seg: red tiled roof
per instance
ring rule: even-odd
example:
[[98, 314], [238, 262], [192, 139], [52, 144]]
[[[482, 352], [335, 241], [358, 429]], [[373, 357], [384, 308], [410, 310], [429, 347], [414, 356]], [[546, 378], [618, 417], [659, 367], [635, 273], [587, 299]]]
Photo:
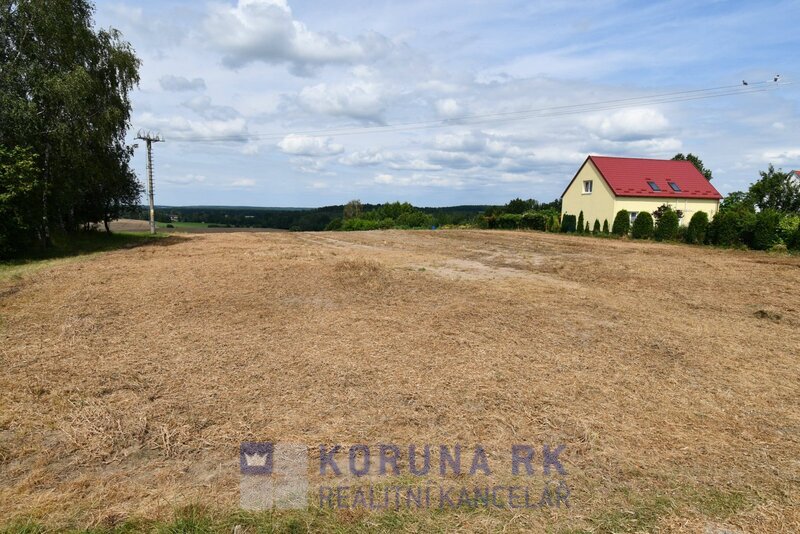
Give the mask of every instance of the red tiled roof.
[[[687, 198], [722, 199], [721, 195], [690, 161], [681, 161], [594, 156], [589, 156], [586, 160], [592, 162], [616, 196], [631, 197]], [[654, 182], [661, 191], [654, 191], [647, 182]], [[681, 191], [674, 191], [669, 182], [676, 184]]]

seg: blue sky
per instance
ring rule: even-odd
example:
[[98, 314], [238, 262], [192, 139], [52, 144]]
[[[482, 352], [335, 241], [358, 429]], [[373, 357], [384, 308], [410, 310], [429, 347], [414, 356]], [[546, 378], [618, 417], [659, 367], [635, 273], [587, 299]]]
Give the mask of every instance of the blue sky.
[[[421, 1], [389, 2], [250, 0], [211, 3], [148, 0], [134, 2], [98, 1], [96, 24], [120, 29], [142, 59], [141, 82], [133, 97], [132, 133], [140, 128], [160, 131], [168, 141], [155, 147], [156, 202], [173, 205], [322, 206], [357, 198], [370, 203], [402, 200], [425, 206], [502, 203], [514, 197], [556, 199], [588, 154], [668, 158], [679, 152], [694, 152], [714, 171], [714, 185], [723, 193], [746, 188], [770, 162], [784, 168], [800, 168], [799, 2], [583, 2]], [[555, 116], [481, 122], [458, 120], [465, 116], [515, 112], [638, 97], [630, 106]], [[654, 104], [649, 95], [740, 84], [743, 79], [767, 91], [703, 100]], [[438, 121], [436, 128], [380, 129], [375, 126]], [[139, 149], [133, 162], [139, 175], [144, 177], [144, 150]], [[779, 72], [785, 84], [761, 86]]]

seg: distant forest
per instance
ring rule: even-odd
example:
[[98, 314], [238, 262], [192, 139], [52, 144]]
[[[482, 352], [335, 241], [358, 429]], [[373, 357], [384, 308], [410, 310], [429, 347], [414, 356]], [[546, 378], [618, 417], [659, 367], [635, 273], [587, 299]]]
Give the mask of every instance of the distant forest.
[[[209, 206], [196, 206], [178, 207], [156, 206], [156, 221], [165, 224], [176, 222], [204, 223], [222, 227], [274, 228], [295, 231], [323, 231], [334, 221], [343, 217], [345, 205], [335, 205], [316, 208], [277, 208]], [[416, 209], [432, 216], [435, 226], [472, 224], [479, 215], [492, 206], [480, 205], [464, 205], [458, 206]], [[123, 215], [123, 217], [144, 220], [148, 219], [148, 211], [144, 206]], [[381, 204], [363, 204], [362, 208], [365, 213], [382, 208]]]

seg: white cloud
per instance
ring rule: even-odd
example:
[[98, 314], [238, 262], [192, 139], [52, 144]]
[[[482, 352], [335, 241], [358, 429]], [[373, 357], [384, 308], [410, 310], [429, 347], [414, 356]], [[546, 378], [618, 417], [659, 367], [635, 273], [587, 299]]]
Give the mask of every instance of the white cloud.
[[647, 108], [636, 108], [617, 111], [610, 114], [607, 112], [594, 114], [585, 118], [583, 122], [591, 132], [602, 138], [617, 141], [633, 141], [655, 137], [663, 134], [669, 126], [669, 121], [660, 111]]
[[337, 160], [343, 165], [359, 167], [377, 165], [383, 163], [387, 156], [387, 152], [373, 149], [370, 150], [356, 151], [343, 156]]
[[394, 161], [389, 163], [388, 165], [391, 169], [398, 170], [432, 171], [441, 170], [442, 166], [433, 164], [423, 160], [424, 159], [413, 159], [405, 161]]
[[288, 63], [295, 75], [309, 75], [317, 67], [331, 63], [348, 64], [368, 61], [385, 54], [391, 47], [391, 42], [385, 37], [373, 32], [367, 33], [354, 40], [329, 32], [322, 33], [309, 30], [305, 24], [294, 19], [292, 12], [285, 0], [239, 0], [236, 6], [216, 6], [204, 25], [207, 38], [223, 52], [223, 62], [226, 66], [235, 68], [257, 61], [273, 64]]
[[206, 176], [191, 174], [187, 174], [183, 176], [163, 178], [163, 181], [175, 185], [187, 185], [204, 183], [206, 180]]
[[160, 131], [167, 140], [194, 140], [203, 138], [217, 140], [222, 139], [232, 141], [244, 141], [247, 136], [247, 129], [246, 120], [240, 117], [224, 120], [193, 120], [178, 116], [158, 116], [148, 111], [137, 117], [135, 122], [143, 128]]
[[474, 132], [461, 132], [457, 133], [438, 134], [434, 140], [434, 147], [439, 150], [443, 151], [466, 152], [475, 152], [482, 151], [486, 146], [486, 139], [481, 135]]
[[390, 174], [388, 174], [382, 173], [384, 174], [379, 174], [375, 176], [374, 181], [375, 183], [382, 184], [390, 184], [394, 182], [395, 181], [394, 177]]
[[352, 117], [361, 120], [378, 123], [383, 122], [380, 117], [386, 106], [383, 88], [380, 84], [359, 80], [349, 84], [330, 85], [325, 83], [303, 88], [297, 98], [298, 104], [308, 111], [327, 115]]
[[202, 90], [206, 88], [205, 81], [201, 78], [189, 79], [183, 76], [165, 75], [160, 78], [159, 83], [163, 90], [175, 92], [182, 91], [187, 91]]
[[456, 100], [451, 98], [441, 99], [436, 101], [435, 104], [436, 111], [439, 116], [445, 118], [454, 118], [463, 114], [463, 110]]
[[229, 182], [227, 186], [234, 188], [251, 188], [255, 186], [257, 182], [253, 179], [247, 178], [242, 178], [238, 179], [235, 179]]
[[287, 154], [313, 157], [337, 155], [344, 151], [344, 147], [339, 144], [333, 143], [331, 139], [327, 137], [314, 137], [292, 134], [290, 134], [278, 143], [278, 147]]
[[800, 147], [795, 148], [784, 148], [767, 150], [763, 152], [762, 159], [767, 163], [781, 164], [790, 163], [797, 165], [800, 160]]
[[235, 109], [229, 106], [220, 106], [212, 104], [211, 98], [207, 96], [196, 96], [182, 103], [183, 106], [193, 111], [202, 117], [207, 119], [223, 121], [232, 120], [241, 117], [241, 114]]

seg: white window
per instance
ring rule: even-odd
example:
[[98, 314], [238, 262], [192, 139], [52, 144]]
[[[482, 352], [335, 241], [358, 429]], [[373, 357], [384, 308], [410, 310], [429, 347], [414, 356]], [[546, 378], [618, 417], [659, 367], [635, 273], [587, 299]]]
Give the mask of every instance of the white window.
[[638, 212], [630, 212], [630, 223], [632, 224], [635, 220], [638, 214]]
[[593, 185], [593, 181], [591, 180], [584, 180], [583, 183], [583, 193], [586, 194], [590, 194], [592, 193]]

